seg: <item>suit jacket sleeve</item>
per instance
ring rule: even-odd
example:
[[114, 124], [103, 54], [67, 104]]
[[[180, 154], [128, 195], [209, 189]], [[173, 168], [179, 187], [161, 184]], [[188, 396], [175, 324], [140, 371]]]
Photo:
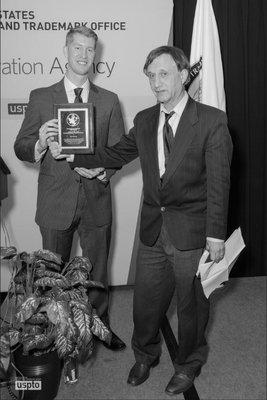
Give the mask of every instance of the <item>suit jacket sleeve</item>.
[[30, 95], [29, 103], [26, 110], [25, 117], [20, 130], [15, 141], [14, 148], [15, 152], [17, 156], [20, 160], [35, 163], [34, 153], [35, 145], [39, 137], [39, 130], [41, 126], [40, 114], [39, 109], [39, 97], [35, 89]]
[[110, 147], [100, 148], [95, 149], [95, 155], [85, 155], [79, 154], [75, 155], [74, 160], [70, 165], [73, 170], [76, 167], [94, 168], [98, 167], [113, 168], [120, 168], [124, 165], [130, 162], [138, 157], [138, 151], [136, 141], [136, 131], [135, 127], [130, 130], [128, 135], [124, 134], [119, 142], [114, 145]]
[[226, 114], [220, 112], [215, 122], [211, 128], [207, 143], [205, 154], [207, 177], [207, 223], [206, 236], [225, 240], [227, 223], [228, 202], [230, 183], [230, 167], [232, 155], [232, 142], [228, 131]]
[[[110, 118], [109, 127], [108, 141], [107, 145], [110, 147], [117, 143], [121, 138], [125, 132], [124, 124], [120, 105], [118, 97], [116, 95], [116, 100], [113, 107]], [[109, 182], [110, 179], [114, 174], [117, 170], [118, 169], [114, 169], [108, 168], [110, 169], [106, 169], [106, 177]]]

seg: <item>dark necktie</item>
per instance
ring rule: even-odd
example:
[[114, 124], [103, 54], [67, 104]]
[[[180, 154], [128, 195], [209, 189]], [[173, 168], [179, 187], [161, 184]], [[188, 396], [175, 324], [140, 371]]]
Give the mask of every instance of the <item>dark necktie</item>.
[[83, 90], [83, 88], [78, 88], [80, 87], [74, 89], [75, 97], [74, 103], [83, 103], [83, 101], [81, 95], [81, 94]]
[[174, 137], [172, 129], [169, 123], [169, 119], [171, 118], [174, 113], [174, 111], [173, 110], [170, 114], [165, 113], [165, 122], [163, 128], [163, 138], [164, 146], [165, 164], [165, 168], [168, 162], [171, 149], [172, 146], [174, 141]]

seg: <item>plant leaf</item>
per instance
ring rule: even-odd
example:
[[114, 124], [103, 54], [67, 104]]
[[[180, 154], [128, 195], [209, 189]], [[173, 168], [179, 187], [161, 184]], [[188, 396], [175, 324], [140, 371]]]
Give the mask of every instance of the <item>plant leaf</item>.
[[[61, 296], [64, 292], [62, 288], [55, 286], [54, 286], [49, 290], [47, 290], [44, 294], [44, 298], [51, 299], [59, 300], [63, 300], [65, 299], [61, 299]], [[44, 301], [45, 303], [45, 300]]]
[[60, 273], [54, 271], [46, 270], [45, 269], [40, 267], [41, 268], [36, 269], [35, 272], [35, 276], [39, 278], [46, 277], [46, 276], [49, 277], [57, 279], [61, 279], [66, 280]]
[[27, 298], [21, 305], [18, 312], [16, 314], [16, 319], [18, 322], [23, 323], [32, 316], [35, 311], [38, 307], [40, 302], [40, 299], [35, 297], [36, 296], [31, 296]]
[[30, 263], [34, 262], [34, 257], [33, 255], [28, 253], [24, 251], [18, 254], [18, 256], [19, 260], [23, 261], [27, 264], [32, 264]]
[[27, 354], [30, 350], [37, 349], [44, 349], [48, 347], [52, 342], [54, 340], [53, 337], [49, 337], [45, 334], [35, 334], [33, 335], [25, 335], [22, 340], [23, 346], [23, 352]]
[[23, 266], [17, 273], [14, 278], [14, 283], [17, 284], [25, 284], [27, 275], [26, 267]]
[[1, 327], [2, 332], [0, 338], [0, 354], [2, 354], [9, 353], [9, 349], [15, 345], [19, 342], [20, 333], [19, 330], [18, 330], [14, 328], [9, 325], [7, 325], [2, 328]]
[[69, 283], [67, 279], [63, 276], [60, 277], [60, 279], [57, 279], [46, 276], [46, 277], [41, 278], [36, 280], [34, 283], [35, 286], [41, 286], [43, 287], [48, 286], [52, 287], [55, 286], [63, 288], [65, 288], [69, 287]]
[[4, 358], [8, 357], [8, 356], [10, 353], [10, 346], [11, 348], [9, 333], [7, 332], [0, 336], [0, 356]]
[[83, 285], [88, 288], [88, 287], [101, 288], [105, 289], [104, 284], [103, 286], [102, 282], [96, 281], [88, 280], [84, 282]]
[[91, 330], [94, 335], [98, 337], [103, 341], [105, 341], [108, 343], [110, 343], [112, 334], [111, 333], [111, 332], [101, 320], [94, 309], [93, 308], [92, 315], [92, 323]]
[[61, 331], [64, 331], [68, 323], [69, 313], [68, 303], [63, 301], [58, 301], [52, 300], [43, 308], [46, 310], [48, 318], [53, 324], [61, 327]]
[[83, 364], [89, 359], [92, 354], [94, 345], [93, 336], [89, 343], [86, 344], [81, 341], [79, 341], [78, 346], [78, 355], [77, 360], [78, 358], [79, 363]]
[[71, 339], [75, 341], [76, 343], [78, 336], [79, 338], [79, 330], [76, 324], [70, 316], [68, 319], [68, 324], [66, 325], [65, 332], [65, 336], [69, 339]]
[[12, 328], [9, 332], [10, 347], [12, 347], [17, 344], [19, 343], [20, 335], [20, 331]]
[[[18, 283], [16, 284], [15, 285], [15, 291], [16, 295], [22, 294], [24, 295], [26, 294], [24, 285], [22, 283]], [[26, 278], [26, 275], [25, 276]]]
[[18, 307], [20, 307], [23, 303], [25, 299], [25, 294], [17, 294], [16, 299], [17, 308]]
[[58, 296], [58, 299], [68, 301], [75, 300], [79, 301], [80, 300], [88, 301], [86, 300], [88, 299], [86, 293], [81, 290], [80, 288], [71, 288], [70, 290], [66, 290], [61, 292]]
[[76, 257], [74, 257], [64, 268], [62, 272], [64, 274], [70, 270], [76, 269], [81, 270], [83, 270], [89, 275], [93, 267], [89, 259], [90, 258], [78, 256]]
[[54, 270], [58, 272], [61, 272], [61, 265], [57, 264], [53, 262], [41, 259], [39, 260], [38, 260], [34, 263], [38, 270], [40, 269], [45, 270], [43, 269], [50, 270]]
[[79, 330], [79, 338], [82, 342], [86, 344], [90, 342], [92, 338], [91, 325], [91, 317], [80, 309], [75, 307], [72, 308], [74, 319], [74, 321], [77, 326]]
[[61, 331], [58, 328], [57, 331], [55, 339], [55, 346], [57, 350], [59, 358], [63, 358], [70, 354], [71, 354], [75, 347], [74, 342], [63, 335]]
[[28, 324], [26, 320], [26, 322], [23, 326], [23, 335], [39, 335], [43, 333], [44, 333], [45, 327], [41, 325], [38, 325]]
[[17, 249], [13, 246], [7, 247], [3, 247], [1, 246], [0, 252], [0, 256], [1, 260], [4, 259], [8, 259], [13, 257], [17, 255]]
[[86, 270], [83, 270], [74, 268], [74, 269], [68, 271], [65, 275], [71, 283], [72, 286], [79, 284], [79, 283], [82, 284], [87, 280], [88, 274]]
[[70, 301], [69, 304], [71, 308], [74, 307], [80, 309], [84, 312], [91, 316], [92, 312], [92, 306], [89, 302], [84, 299], [82, 300], [78, 300], [80, 301], [74, 300]]
[[11, 351], [10, 350], [11, 344], [10, 339], [9, 332], [4, 333], [6, 334], [1, 335], [0, 340], [0, 379], [5, 379], [7, 375], [7, 371], [10, 364], [10, 355]]
[[33, 253], [37, 260], [40, 260], [38, 259], [49, 261], [54, 263], [60, 265], [62, 264], [62, 260], [61, 255], [50, 251], [48, 250], [40, 249], [34, 252]]
[[10, 353], [9, 356], [5, 358], [0, 357], [0, 380], [3, 381], [8, 380], [8, 376], [7, 372], [10, 364]]
[[48, 318], [44, 313], [38, 312], [34, 314], [27, 320], [28, 325], [29, 324], [33, 324], [34, 325], [39, 324], [43, 324], [47, 325], [48, 321]]

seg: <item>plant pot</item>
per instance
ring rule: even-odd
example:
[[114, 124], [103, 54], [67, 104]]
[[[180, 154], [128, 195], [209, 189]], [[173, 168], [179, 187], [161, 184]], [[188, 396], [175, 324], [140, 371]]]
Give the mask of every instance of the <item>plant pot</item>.
[[[16, 367], [24, 377], [25, 381], [24, 382], [22, 377], [18, 371], [16, 380], [20, 382], [18, 385], [17, 389], [24, 389], [24, 390], [20, 390], [20, 394], [24, 392], [23, 400], [53, 400], [57, 395], [60, 382], [62, 366], [61, 362], [56, 351], [49, 352], [40, 356], [30, 355], [26, 356], [22, 354], [22, 347], [19, 347], [14, 353], [14, 362]], [[26, 390], [25, 390], [25, 385], [28, 385]], [[41, 390], [39, 389], [41, 384]]]

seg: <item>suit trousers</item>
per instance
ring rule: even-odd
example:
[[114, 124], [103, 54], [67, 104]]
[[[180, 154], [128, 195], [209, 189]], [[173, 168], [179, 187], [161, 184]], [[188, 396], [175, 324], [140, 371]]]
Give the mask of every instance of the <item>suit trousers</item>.
[[133, 305], [134, 332], [132, 338], [132, 346], [135, 355], [136, 361], [150, 365], [161, 353], [161, 344], [160, 327], [175, 292], [177, 297], [178, 337], [179, 350], [175, 365], [176, 372], [182, 369], [196, 371], [206, 362], [208, 351], [205, 335], [205, 330], [209, 315], [209, 302], [204, 294], [200, 280], [196, 276], [198, 265], [203, 249], [180, 251], [173, 246], [164, 225], [154, 246], [150, 247], [140, 243], [138, 254]]
[[93, 267], [91, 274], [91, 279], [102, 282], [106, 289], [98, 289], [90, 288], [88, 293], [91, 303], [96, 309], [99, 315], [105, 323], [109, 324], [108, 315], [109, 298], [108, 285], [108, 278], [107, 265], [111, 236], [111, 224], [107, 224], [102, 226], [96, 226], [88, 206], [82, 182], [80, 182], [77, 205], [73, 220], [69, 228], [65, 230], [58, 230], [40, 226], [41, 235], [42, 235], [43, 248], [57, 253], [61, 254], [63, 262], [69, 262], [74, 234], [77, 230], [79, 237], [83, 256], [88, 257]]

